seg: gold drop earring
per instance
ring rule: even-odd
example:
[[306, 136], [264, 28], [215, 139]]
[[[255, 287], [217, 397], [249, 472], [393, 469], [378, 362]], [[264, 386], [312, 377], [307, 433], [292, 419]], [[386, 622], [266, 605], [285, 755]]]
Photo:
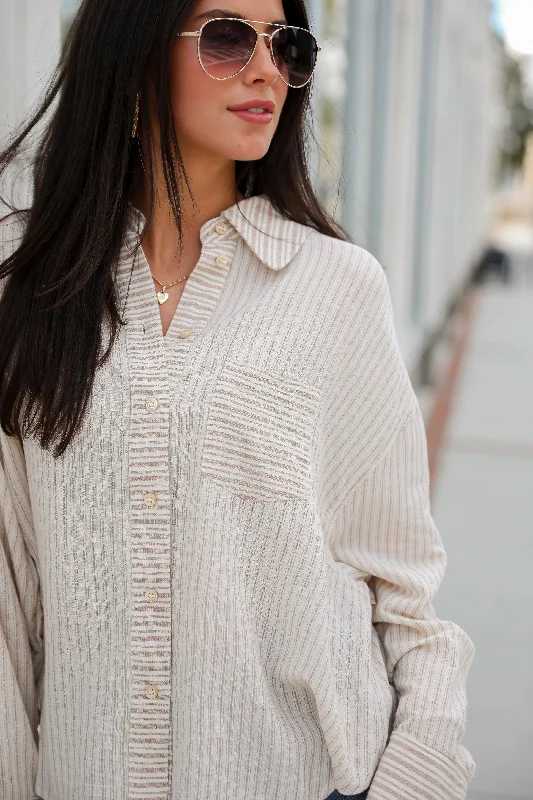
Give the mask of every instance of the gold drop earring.
[[136, 138], [138, 126], [140, 107], [139, 93], [137, 93], [136, 98], [136, 103], [134, 119], [132, 131], [131, 136], [132, 139]]
[[140, 95], [141, 94], [137, 93], [136, 98], [136, 102], [133, 126], [131, 133], [131, 139], [137, 139], [137, 143], [139, 148], [139, 153], [142, 165], [142, 167], [147, 179], [148, 179], [148, 175], [146, 169], [142, 153], [141, 143], [137, 136], [140, 108]]

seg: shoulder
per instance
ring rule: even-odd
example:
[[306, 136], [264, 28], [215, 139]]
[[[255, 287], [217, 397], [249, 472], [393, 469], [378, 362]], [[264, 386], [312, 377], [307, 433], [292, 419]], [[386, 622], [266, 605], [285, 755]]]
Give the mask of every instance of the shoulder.
[[331, 275], [337, 273], [346, 280], [347, 284], [374, 283], [383, 287], [386, 283], [385, 270], [376, 257], [362, 246], [324, 234], [312, 228], [306, 243], [314, 255], [321, 257], [327, 256], [327, 272]]
[[335, 238], [313, 230], [306, 241], [306, 258], [313, 266], [313, 271], [323, 283], [334, 290], [327, 293], [333, 295], [336, 309], [339, 313], [345, 312], [349, 317], [356, 311], [358, 319], [367, 314], [375, 315], [377, 309], [382, 309], [387, 315], [392, 315], [392, 302], [388, 280], [385, 269], [374, 255], [364, 248], [356, 244]]
[[337, 387], [343, 386], [351, 404], [356, 394], [361, 399], [372, 396], [370, 403], [390, 395], [397, 404], [396, 414], [391, 414], [391, 421], [397, 422], [404, 418], [406, 406], [412, 405], [413, 389], [397, 335], [392, 299], [386, 272], [376, 257], [363, 247], [314, 232], [311, 258], [315, 261], [315, 271], [320, 275], [322, 300], [325, 304], [333, 342], [330, 353], [332, 380], [337, 382]]

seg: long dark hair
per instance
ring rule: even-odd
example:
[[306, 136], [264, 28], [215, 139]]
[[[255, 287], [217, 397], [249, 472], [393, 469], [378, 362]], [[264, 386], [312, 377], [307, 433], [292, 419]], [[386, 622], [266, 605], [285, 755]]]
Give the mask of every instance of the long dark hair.
[[[161, 157], [169, 200], [181, 240], [180, 175], [189, 187], [178, 147], [169, 88], [169, 65], [176, 35], [194, 9], [197, 0], [84, 0], [71, 26], [61, 58], [39, 107], [14, 135], [0, 156], [0, 179], [16, 164], [24, 146], [41, 125], [44, 129], [32, 158], [32, 200], [29, 208], [16, 207], [10, 200], [3, 200], [11, 212], [0, 224], [3, 230], [11, 229], [10, 221], [24, 220], [23, 234], [15, 251], [0, 264], [0, 283], [5, 284], [0, 299], [0, 424], [6, 435], [37, 435], [43, 449], [55, 442], [54, 457], [62, 455], [81, 424], [90, 399], [95, 372], [109, 356], [120, 325], [124, 324], [117, 304], [114, 269], [125, 237], [128, 207], [137, 161], [131, 135], [137, 92], [141, 97], [140, 116], [147, 145], [146, 169], [151, 185], [151, 201], [145, 231], [152, 219], [154, 188], [152, 148], [155, 144], [148, 102], [148, 83], [153, 80], [159, 120]], [[312, 135], [310, 124], [310, 84], [300, 89], [290, 89], [270, 149], [260, 161], [236, 162], [236, 187], [247, 197], [264, 193], [282, 215], [337, 239], [352, 241], [348, 233], [322, 207], [313, 190], [308, 173], [308, 144]], [[283, 0], [288, 24], [310, 28], [304, 0]], [[102, 321], [107, 312], [110, 328], [109, 345], [102, 354]]]

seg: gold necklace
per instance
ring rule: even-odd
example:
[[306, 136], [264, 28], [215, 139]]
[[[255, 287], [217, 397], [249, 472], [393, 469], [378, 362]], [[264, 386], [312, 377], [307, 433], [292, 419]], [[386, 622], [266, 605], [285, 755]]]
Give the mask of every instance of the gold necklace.
[[[151, 273], [154, 280], [162, 287], [162, 291], [156, 293], [157, 299], [160, 305], [164, 303], [169, 299], [169, 295], [166, 289], [170, 288], [176, 285], [190, 277], [191, 273], [172, 283], [168, 284], [163, 284]], [[138, 143], [140, 156], [143, 169], [147, 178], [148, 179], [141, 148], [140, 143]], [[140, 245], [140, 238], [139, 243]]]
[[169, 295], [166, 289], [174, 286], [187, 279], [193, 273], [191, 273], [172, 283], [164, 285], [151, 273], [153, 277], [162, 288], [162, 291], [156, 293], [159, 304], [161, 305], [169, 299]]

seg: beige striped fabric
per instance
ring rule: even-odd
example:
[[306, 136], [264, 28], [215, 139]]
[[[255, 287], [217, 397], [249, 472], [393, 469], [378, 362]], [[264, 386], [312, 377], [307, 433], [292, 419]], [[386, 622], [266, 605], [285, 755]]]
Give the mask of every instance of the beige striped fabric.
[[[445, 573], [446, 555], [430, 511], [426, 440], [422, 416], [397, 343], [389, 287], [382, 267], [367, 251], [281, 217], [264, 194], [241, 201], [201, 226], [202, 251], [165, 337], [148, 264], [140, 247], [134, 256], [142, 214], [130, 206], [128, 231], [117, 267], [117, 291], [127, 321], [105, 366], [99, 370], [84, 425], [63, 456], [55, 460], [32, 436], [20, 442], [0, 432], [0, 797], [4, 800], [149, 800], [323, 800], [336, 789], [347, 796], [370, 788], [368, 800], [464, 800], [475, 763], [461, 743], [465, 727], [467, 675], [474, 652], [470, 638], [455, 623], [438, 619], [431, 603]], [[15, 247], [22, 229], [6, 221], [1, 228], [2, 260]]]

